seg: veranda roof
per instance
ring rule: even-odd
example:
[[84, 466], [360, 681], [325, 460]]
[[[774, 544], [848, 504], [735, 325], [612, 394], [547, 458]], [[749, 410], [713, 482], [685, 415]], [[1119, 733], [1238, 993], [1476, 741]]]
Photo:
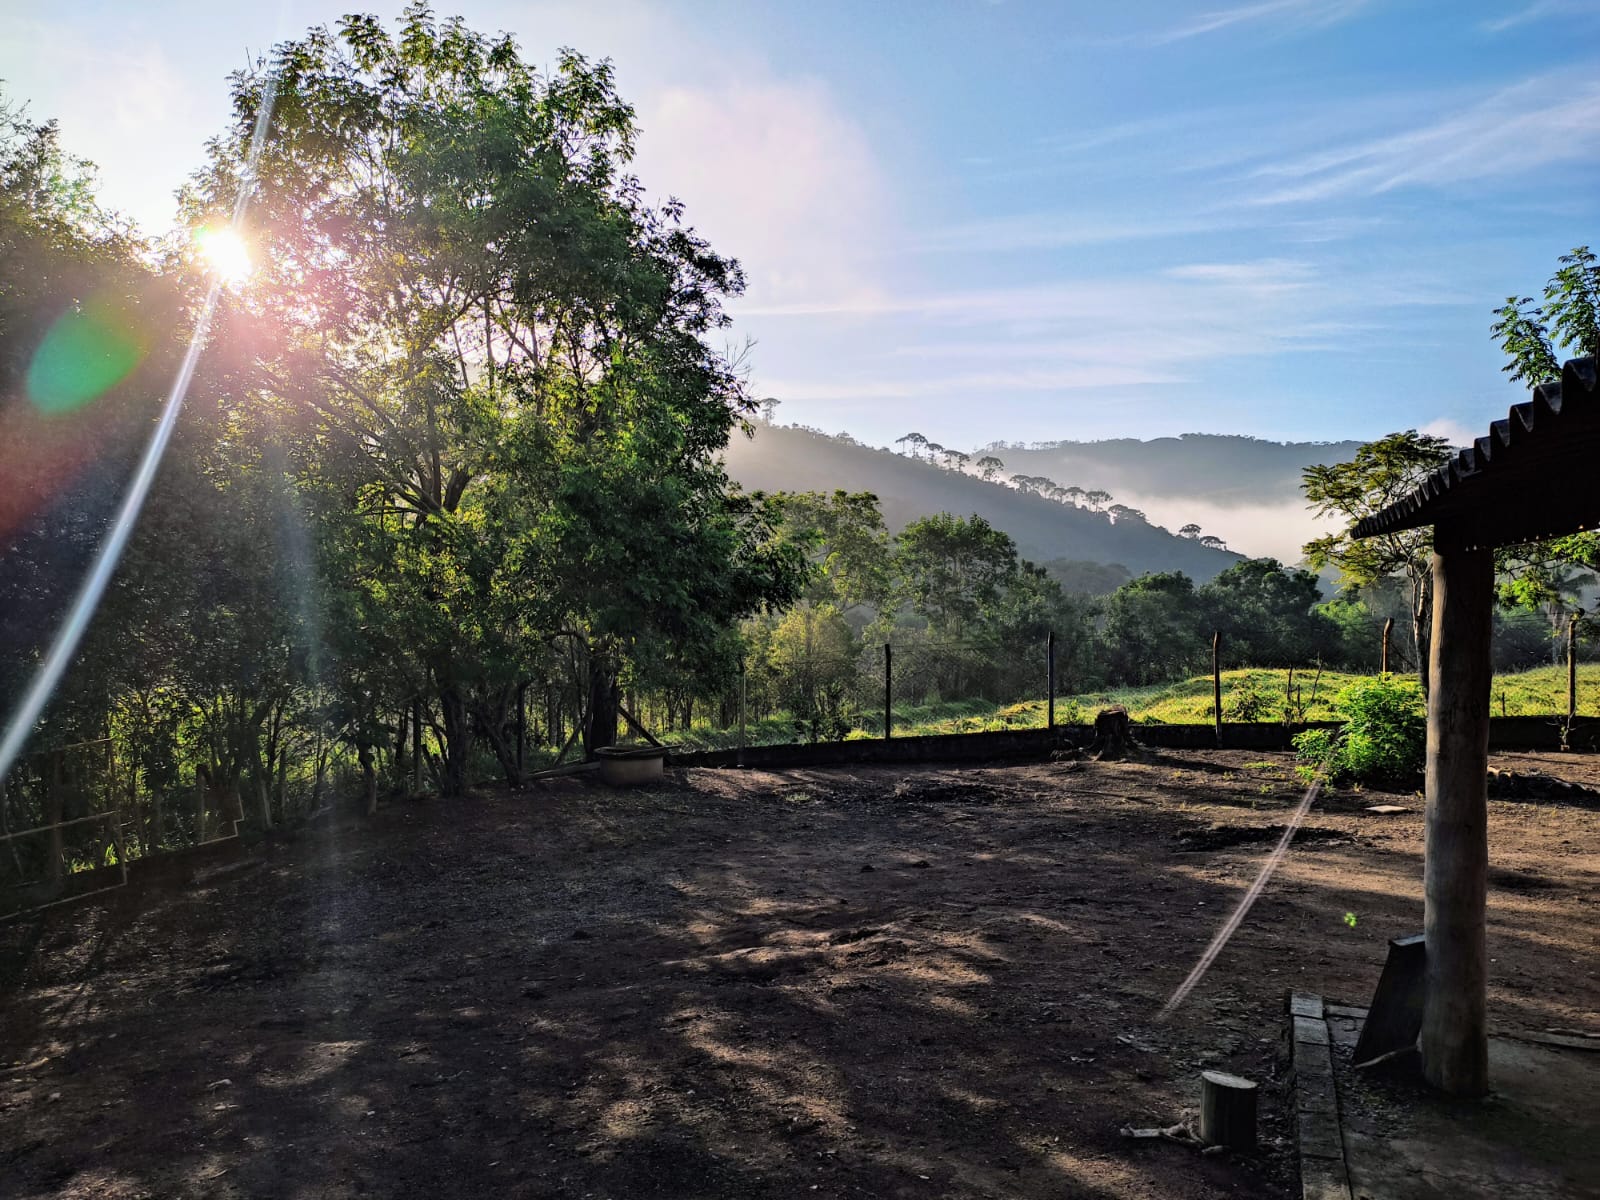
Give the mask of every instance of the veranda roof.
[[1507, 418], [1492, 423], [1489, 434], [1428, 477], [1412, 494], [1358, 523], [1353, 532], [1359, 538], [1435, 525], [1436, 538], [1465, 549], [1511, 545], [1600, 528], [1600, 377], [1595, 356], [1570, 360], [1563, 366], [1561, 382], [1537, 386], [1530, 400], [1512, 407]]

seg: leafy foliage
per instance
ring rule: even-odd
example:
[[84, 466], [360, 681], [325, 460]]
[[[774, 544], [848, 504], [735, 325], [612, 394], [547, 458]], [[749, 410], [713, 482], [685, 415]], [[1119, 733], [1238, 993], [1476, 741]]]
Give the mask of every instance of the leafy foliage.
[[1381, 676], [1353, 682], [1337, 694], [1332, 705], [1344, 723], [1338, 730], [1306, 730], [1293, 740], [1298, 756], [1303, 760], [1302, 773], [1309, 779], [1321, 771], [1333, 782], [1394, 783], [1411, 787], [1422, 767], [1426, 736], [1426, 724], [1421, 692], [1412, 682]]
[[1446, 439], [1412, 430], [1390, 435], [1361, 447], [1350, 462], [1308, 466], [1303, 473], [1303, 489], [1308, 502], [1318, 516], [1333, 516], [1345, 522], [1344, 528], [1308, 542], [1304, 548], [1308, 565], [1314, 569], [1337, 567], [1347, 586], [1358, 589], [1371, 587], [1396, 574], [1404, 580], [1410, 600], [1412, 640], [1422, 688], [1426, 688], [1427, 647], [1432, 608], [1431, 535], [1428, 529], [1408, 530], [1357, 540], [1352, 534], [1356, 524], [1410, 494], [1426, 477], [1449, 459], [1451, 451]]
[[[1536, 306], [1530, 297], [1510, 297], [1498, 311], [1490, 331], [1508, 358], [1503, 370], [1530, 388], [1560, 380], [1562, 354], [1600, 355], [1600, 259], [1586, 246], [1579, 246], [1559, 259], [1559, 266], [1544, 288], [1542, 305]], [[1600, 571], [1600, 534], [1586, 531], [1525, 546], [1504, 549], [1497, 555], [1503, 603], [1534, 609], [1541, 608], [1556, 613], [1575, 608], [1575, 589], [1592, 583], [1592, 576], [1578, 573]]]

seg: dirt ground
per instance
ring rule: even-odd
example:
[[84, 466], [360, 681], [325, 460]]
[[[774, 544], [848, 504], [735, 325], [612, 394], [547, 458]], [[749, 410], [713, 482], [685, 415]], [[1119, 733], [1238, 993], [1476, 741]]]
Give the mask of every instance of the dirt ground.
[[[1284, 995], [1293, 988], [1365, 1003], [1391, 937], [1421, 929], [1421, 798], [1367, 792], [1326, 796], [1244, 925], [1172, 1021], [1156, 1015], [1251, 881], [1301, 792], [1286, 755], [1161, 753], [1131, 764], [672, 772], [662, 788], [619, 794], [576, 780], [458, 803], [395, 804], [366, 824], [325, 824], [257, 847], [243, 863], [177, 887], [0, 927], [0, 1194], [9, 1197], [1129, 1197], [1298, 1196], [1281, 1080]], [[1496, 1027], [1595, 1028], [1600, 1001], [1600, 811], [1577, 804], [1492, 802], [1491, 1007]], [[1261, 1152], [1207, 1157], [1171, 1141], [1130, 1141], [1120, 1127], [1172, 1124], [1197, 1108], [1199, 1070], [1215, 1064], [1263, 1083]], [[1505, 756], [1496, 763], [1600, 783], [1594, 758]], [[1364, 811], [1382, 801], [1407, 808], [1387, 817]]]

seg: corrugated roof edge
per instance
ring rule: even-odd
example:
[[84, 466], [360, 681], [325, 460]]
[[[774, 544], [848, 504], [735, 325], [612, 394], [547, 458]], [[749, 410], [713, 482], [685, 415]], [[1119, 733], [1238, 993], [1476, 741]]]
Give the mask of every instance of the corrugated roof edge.
[[1512, 406], [1506, 419], [1493, 421], [1488, 436], [1482, 437], [1428, 477], [1408, 496], [1357, 523], [1352, 532], [1357, 539], [1431, 525], [1428, 514], [1436, 502], [1457, 485], [1483, 473], [1534, 434], [1535, 429], [1556, 420], [1575, 403], [1587, 405], [1595, 401], [1600, 375], [1594, 355], [1566, 361], [1560, 382], [1537, 385], [1530, 400]]

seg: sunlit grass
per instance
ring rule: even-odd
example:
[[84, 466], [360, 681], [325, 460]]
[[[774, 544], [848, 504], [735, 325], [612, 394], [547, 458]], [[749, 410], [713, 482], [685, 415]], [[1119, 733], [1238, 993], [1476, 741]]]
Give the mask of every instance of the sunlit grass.
[[[1114, 705], [1126, 706], [1132, 719], [1141, 723], [1204, 724], [1213, 721], [1212, 677], [1203, 675], [1172, 683], [1057, 696], [1056, 717], [1058, 725], [1092, 721], [1098, 710]], [[975, 699], [895, 706], [895, 736], [937, 735], [1042, 728], [1046, 723], [1046, 703], [1042, 697], [1004, 706]], [[1566, 713], [1566, 667], [1550, 666], [1494, 678], [1490, 704], [1494, 716], [1554, 716]], [[1222, 672], [1224, 719], [1230, 719], [1231, 700], [1252, 691], [1265, 701], [1260, 721], [1283, 721], [1290, 673], [1281, 669], [1241, 669]], [[1366, 675], [1313, 669], [1294, 672], [1296, 719], [1319, 721], [1338, 719], [1330, 703], [1341, 689]], [[739, 729], [720, 729], [699, 722], [690, 732], [675, 732], [666, 739], [687, 749], [731, 749], [739, 744]], [[797, 740], [793, 721], [784, 713], [748, 723], [748, 745], [788, 743]], [[1600, 662], [1579, 665], [1578, 708], [1580, 715], [1600, 716]], [[861, 714], [850, 738], [882, 737], [881, 711]]]

